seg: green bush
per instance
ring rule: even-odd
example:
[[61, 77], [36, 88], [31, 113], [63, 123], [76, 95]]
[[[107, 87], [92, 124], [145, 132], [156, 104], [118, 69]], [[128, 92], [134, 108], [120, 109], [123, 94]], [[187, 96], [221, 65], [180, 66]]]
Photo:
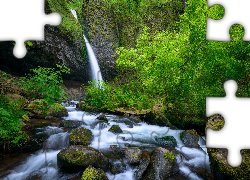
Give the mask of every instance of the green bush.
[[[29, 95], [34, 98], [39, 95], [40, 100], [42, 104], [41, 107], [45, 107], [42, 110], [44, 115], [47, 115], [47, 110], [48, 112], [49, 107], [55, 104], [56, 100], [60, 103], [68, 98], [66, 92], [63, 90], [62, 85], [63, 81], [61, 77], [61, 72], [70, 73], [70, 71], [64, 64], [62, 65], [57, 65], [57, 67], [61, 69], [57, 71], [53, 68], [48, 68], [40, 67], [36, 69], [32, 69], [33, 73], [34, 74], [29, 74], [25, 77], [21, 77], [19, 82], [17, 83], [22, 86], [23, 89], [27, 90], [28, 94]], [[55, 109], [58, 111], [61, 109]]]
[[[163, 101], [165, 113], [169, 115], [173, 114], [176, 121], [186, 119], [181, 123], [186, 123], [195, 119], [193, 122], [198, 125], [203, 124], [198, 120], [206, 117], [205, 106], [205, 97], [214, 96], [226, 96], [222, 84], [229, 79], [235, 79], [239, 84], [239, 91], [241, 96], [249, 96], [249, 74], [250, 67], [248, 62], [250, 49], [249, 42], [243, 42], [242, 39], [244, 32], [242, 26], [238, 25], [234, 25], [230, 30], [231, 42], [224, 42], [210, 41], [206, 40], [206, 28], [207, 18], [211, 16], [218, 19], [222, 17], [224, 13], [224, 9], [220, 7], [216, 7], [209, 9], [205, 0], [188, 0], [187, 5], [186, 12], [180, 16], [180, 20], [178, 24], [179, 31], [170, 30], [150, 32], [150, 28], [144, 27], [143, 32], [137, 37], [135, 48], [117, 47], [117, 67], [118, 75], [113, 83], [105, 83], [106, 90], [101, 90], [91, 86], [87, 91], [86, 102], [97, 107], [106, 107], [110, 108], [121, 107], [140, 109], [147, 109], [154, 108], [160, 99]], [[187, 117], [183, 118], [183, 116], [190, 116], [189, 120]]]
[[25, 110], [18, 109], [17, 104], [18, 106], [18, 102], [10, 104], [8, 102], [11, 100], [6, 97], [4, 97], [1, 93], [0, 96], [0, 140], [1, 138], [0, 144], [4, 143], [4, 150], [6, 145], [10, 145], [11, 143], [17, 145], [19, 145], [19, 140], [24, 139], [28, 138], [27, 137], [25, 133], [21, 131], [22, 125], [19, 120], [23, 120], [23, 116], [25, 117], [27, 117], [23, 115], [27, 115], [28, 112], [23, 111]]

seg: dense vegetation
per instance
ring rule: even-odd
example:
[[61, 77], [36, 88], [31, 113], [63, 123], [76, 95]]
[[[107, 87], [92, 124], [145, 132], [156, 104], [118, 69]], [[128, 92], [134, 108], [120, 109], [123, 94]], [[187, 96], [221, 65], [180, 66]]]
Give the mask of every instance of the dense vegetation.
[[27, 115], [30, 113], [24, 109], [31, 100], [39, 99], [39, 106], [42, 108], [38, 109], [46, 116], [49, 108], [49, 107], [53, 107], [57, 111], [61, 110], [60, 107], [55, 106], [56, 101], [60, 103], [64, 100], [68, 98], [65, 92], [62, 87], [63, 82], [61, 76], [61, 72], [69, 73], [69, 69], [63, 65], [57, 65], [58, 71], [53, 68], [44, 68], [40, 67], [36, 69], [32, 69], [33, 73], [25, 76], [27, 77], [16, 78], [0, 70], [1, 77], [0, 81], [1, 83], [0, 106], [0, 146], [3, 142], [4, 147], [11, 144], [19, 145], [20, 141], [19, 140], [28, 138], [28, 136], [22, 131], [23, 123], [29, 121], [29, 117]]
[[[206, 40], [206, 22], [208, 17], [215, 19], [223, 18], [224, 10], [221, 6], [215, 6], [209, 9], [205, 0], [188, 0], [186, 11], [181, 17], [177, 27], [167, 30], [150, 33], [150, 27], [144, 27], [143, 31], [137, 39], [135, 48], [118, 47], [117, 52], [118, 57], [117, 64], [118, 76], [113, 83], [103, 82], [103, 89], [98, 89], [94, 87], [86, 87], [87, 91], [86, 104], [100, 108], [113, 109], [122, 107], [136, 110], [151, 109], [159, 111], [173, 122], [184, 124], [195, 124], [204, 123], [206, 122], [199, 119], [205, 119], [205, 96], [226, 96], [222, 84], [229, 79], [234, 79], [239, 83], [238, 96], [248, 96], [247, 81], [249, 74], [249, 64], [247, 61], [249, 57], [249, 43], [241, 41], [244, 34], [242, 26], [238, 25], [234, 25], [230, 30], [231, 42], [224, 42], [210, 41]], [[136, 5], [147, 1], [133, 1], [135, 6]], [[132, 11], [139, 11], [139, 10], [130, 6]], [[114, 0], [112, 3], [119, 2]], [[120, 11], [125, 11], [128, 9], [124, 9]]]
[[[249, 68], [249, 43], [241, 41], [244, 34], [243, 28], [239, 25], [234, 25], [230, 30], [231, 42], [206, 41], [206, 24], [207, 18], [220, 19], [224, 14], [224, 9], [220, 6], [215, 6], [209, 9], [205, 0], [188, 0], [186, 12], [179, 17], [168, 17], [176, 11], [180, 11], [183, 1], [149, 0], [102, 0], [106, 8], [110, 10], [117, 25], [125, 31], [118, 32], [119, 40], [119, 48], [117, 48], [117, 67], [118, 75], [113, 82], [103, 81], [101, 89], [94, 86], [85, 86], [87, 91], [85, 101], [86, 105], [104, 109], [110, 109], [123, 108], [127, 110], [138, 111], [150, 110], [164, 115], [173, 123], [179, 124], [204, 125], [205, 121], [200, 121], [206, 117], [205, 110], [205, 96], [224, 96], [223, 83], [229, 79], [237, 80], [239, 87], [237, 94], [239, 96], [248, 97]], [[8, 96], [8, 93], [19, 94], [30, 100], [39, 99], [45, 108], [41, 109], [45, 115], [49, 106], [68, 98], [62, 88], [61, 72], [69, 73], [69, 69], [64, 66], [58, 66], [59, 70], [39, 67], [33, 70], [33, 74], [17, 80], [1, 71], [0, 118], [0, 138], [4, 145], [12, 143], [18, 144], [19, 140], [28, 138], [21, 130], [23, 122], [28, 121], [27, 114], [30, 113], [22, 109], [25, 100], [21, 98], [14, 99]], [[90, 1], [84, 0], [59, 1], [49, 0], [47, 6], [53, 11], [59, 12], [63, 18], [60, 28], [63, 33], [68, 34], [75, 38], [82, 36], [82, 29], [79, 23], [75, 20], [70, 11], [71, 8], [77, 10], [79, 19], [81, 19], [81, 8]], [[163, 17], [161, 26], [169, 26], [163, 30], [157, 30], [157, 24], [148, 26], [151, 16], [147, 15], [149, 11]], [[162, 13], [168, 9], [168, 16]], [[128, 44], [134, 40], [134, 47]], [[128, 19], [127, 23], [122, 21]]]

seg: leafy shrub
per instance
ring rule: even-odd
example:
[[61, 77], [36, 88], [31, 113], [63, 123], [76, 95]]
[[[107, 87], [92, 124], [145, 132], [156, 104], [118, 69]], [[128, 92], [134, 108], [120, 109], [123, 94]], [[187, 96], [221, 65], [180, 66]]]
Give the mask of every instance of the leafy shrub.
[[4, 143], [4, 150], [7, 143], [8, 145], [12, 143], [16, 145], [20, 144], [19, 143], [19, 140], [24, 139], [27, 137], [25, 133], [21, 131], [22, 123], [21, 125], [20, 120], [27, 120], [27, 116], [26, 116], [28, 112], [22, 111], [24, 110], [17, 109], [17, 106], [18, 102], [14, 103], [12, 101], [12, 105], [11, 105], [7, 102], [11, 100], [7, 98], [0, 94], [0, 140], [1, 138], [0, 144]]
[[[67, 99], [67, 95], [65, 91], [62, 89], [62, 85], [63, 81], [61, 77], [61, 72], [70, 73], [68, 68], [63, 64], [64, 65], [56, 65], [61, 69], [57, 71], [53, 68], [48, 68], [40, 67], [36, 69], [32, 69], [33, 73], [34, 74], [28, 74], [27, 77], [21, 77], [19, 82], [17, 83], [20, 85], [26, 90], [28, 90], [28, 95], [29, 95], [35, 99], [38, 94], [41, 96], [40, 99], [41, 103], [42, 103], [41, 107], [45, 107], [42, 110], [44, 115], [48, 115], [45, 113], [48, 111], [49, 107], [55, 104], [55, 100], [57, 100], [60, 104], [63, 100]], [[61, 109], [57, 109], [58, 111]]]

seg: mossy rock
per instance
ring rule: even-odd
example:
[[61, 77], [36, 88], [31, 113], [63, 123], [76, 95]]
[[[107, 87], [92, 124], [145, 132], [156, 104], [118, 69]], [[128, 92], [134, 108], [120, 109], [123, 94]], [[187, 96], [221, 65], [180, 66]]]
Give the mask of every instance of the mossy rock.
[[162, 137], [155, 137], [156, 142], [161, 145], [173, 147], [176, 147], [177, 146], [177, 142], [175, 138], [172, 136], [166, 136]]
[[220, 115], [218, 114], [216, 114], [214, 115], [209, 118], [205, 128], [205, 133], [207, 132], [207, 128], [210, 128], [215, 131], [219, 131], [220, 130], [224, 127], [225, 123], [225, 122], [224, 118]]
[[118, 133], [122, 133], [123, 132], [119, 126], [120, 125], [112, 125], [112, 127], [107, 131], [109, 131], [116, 134]]
[[207, 150], [209, 157], [210, 162], [210, 166], [213, 176], [215, 180], [225, 179], [236, 180], [245, 180], [249, 179], [250, 169], [250, 150], [246, 149], [244, 149], [240, 151], [242, 156], [242, 161], [241, 165], [237, 167], [233, 167], [229, 165], [227, 161], [228, 151], [227, 149], [217, 148], [208, 148]]
[[193, 129], [192, 130], [188, 130], [184, 131], [181, 133], [180, 134], [180, 138], [183, 143], [186, 147], [195, 148], [201, 149], [198, 143], [199, 139], [199, 136], [197, 132]]
[[153, 180], [158, 179], [175, 179], [174, 176], [178, 174], [179, 170], [179, 167], [176, 160], [175, 155], [168, 150], [164, 148], [160, 147], [158, 147], [151, 153], [150, 162], [147, 169], [145, 173], [145, 179]]
[[54, 105], [49, 108], [48, 112], [48, 116], [51, 116], [59, 118], [61, 117], [68, 116], [68, 113], [66, 108], [62, 105], [58, 103], [55, 103]]
[[88, 129], [81, 127], [83, 128], [79, 128], [72, 132], [70, 136], [70, 145], [82, 145], [86, 146], [90, 144], [94, 137], [91, 131]]
[[150, 157], [148, 157], [142, 160], [142, 161], [135, 172], [134, 173], [134, 178], [137, 180], [138, 180], [142, 179], [143, 175], [145, 172], [150, 162]]
[[111, 160], [111, 161], [110, 165], [111, 163], [110, 172], [113, 174], [117, 174], [125, 172], [126, 168], [126, 166], [122, 160], [123, 159], [117, 159], [119, 160], [115, 159], [117, 160]]
[[100, 120], [108, 121], [107, 117], [103, 114], [99, 116], [96, 118]]
[[127, 159], [128, 163], [133, 165], [134, 164], [138, 164], [140, 161], [142, 155], [142, 151], [137, 147], [131, 147], [129, 148], [124, 151], [125, 157]]
[[176, 160], [176, 156], [171, 152], [165, 152], [164, 154], [164, 158], [171, 162], [175, 162]]
[[68, 116], [68, 112], [66, 108], [62, 105], [57, 103], [56, 103], [50, 107], [48, 111], [48, 116], [51, 116], [59, 118], [61, 117]]
[[16, 94], [9, 94], [6, 96], [10, 98], [10, 100], [8, 101], [11, 106], [17, 106], [15, 107], [19, 110], [20, 109], [26, 108], [29, 103], [29, 101], [27, 99], [20, 95]]
[[27, 110], [35, 114], [35, 118], [39, 118], [44, 119], [45, 117], [45, 115], [50, 116], [56, 117], [58, 118], [66, 116], [68, 116], [68, 113], [66, 108], [62, 105], [58, 103], [53, 104], [55, 105], [45, 107], [47, 106], [41, 101], [43, 100], [37, 99], [35, 100], [30, 102], [27, 106]]
[[59, 168], [65, 169], [69, 169], [80, 170], [85, 169], [90, 165], [91, 165], [96, 168], [99, 168], [106, 172], [108, 168], [109, 164], [109, 162], [107, 158], [99, 151], [91, 147], [84, 146], [80, 145], [73, 145], [60, 151], [57, 155], [57, 164]]
[[45, 117], [44, 110], [49, 107], [45, 107], [42, 101], [38, 99], [35, 100], [30, 102], [27, 106], [27, 110], [35, 114], [34, 117], [37, 118], [44, 119]]
[[85, 110], [86, 106], [85, 102], [80, 102], [76, 104], [76, 108], [83, 111]]
[[81, 180], [108, 180], [108, 179], [104, 171], [100, 169], [97, 169], [91, 166], [91, 165], [87, 168], [86, 168], [82, 175], [82, 176]]
[[60, 122], [60, 126], [62, 127], [69, 128], [76, 128], [80, 126], [81, 125], [86, 125], [83, 121], [69, 120], [64, 120]]

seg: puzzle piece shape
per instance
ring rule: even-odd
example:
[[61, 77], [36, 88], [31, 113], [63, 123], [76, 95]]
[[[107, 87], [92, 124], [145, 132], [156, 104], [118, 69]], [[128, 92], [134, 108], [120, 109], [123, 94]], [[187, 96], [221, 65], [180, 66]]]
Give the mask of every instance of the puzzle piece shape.
[[26, 50], [24, 42], [28, 40], [37, 40], [44, 41], [44, 24], [59, 25], [61, 22], [61, 16], [57, 13], [53, 13], [48, 15], [44, 14], [45, 4], [44, 0], [2, 0], [0, 3], [0, 22], [1, 26], [0, 31], [0, 41], [8, 41], [12, 40], [16, 41], [13, 53], [17, 58], [23, 58], [26, 54]]
[[250, 15], [250, 11], [248, 10], [250, 5], [250, 1], [248, 0], [208, 0], [208, 6], [211, 6], [215, 4], [219, 4], [223, 6], [225, 8], [225, 12], [224, 17], [220, 20], [215, 20], [208, 18], [207, 21], [207, 33], [206, 38], [207, 40], [224, 41], [230, 41], [230, 37], [229, 33], [230, 27], [234, 24], [239, 24], [243, 26], [245, 30], [245, 34], [243, 38], [243, 41], [250, 41], [250, 24], [248, 18]]
[[250, 133], [249, 129], [250, 125], [250, 116], [249, 112], [250, 102], [250, 98], [238, 98], [234, 96], [237, 90], [237, 85], [235, 81], [231, 80], [224, 83], [224, 88], [226, 92], [226, 97], [221, 97], [211, 98], [213, 97], [206, 98], [206, 112], [208, 117], [215, 114], [221, 114], [225, 120], [225, 124], [223, 128], [219, 131], [214, 131], [211, 129], [207, 129], [206, 146], [209, 148], [228, 148], [228, 155], [227, 159], [229, 164], [234, 167], [238, 166], [242, 163], [242, 158], [240, 152], [241, 149], [250, 149], [250, 145], [249, 140]]

